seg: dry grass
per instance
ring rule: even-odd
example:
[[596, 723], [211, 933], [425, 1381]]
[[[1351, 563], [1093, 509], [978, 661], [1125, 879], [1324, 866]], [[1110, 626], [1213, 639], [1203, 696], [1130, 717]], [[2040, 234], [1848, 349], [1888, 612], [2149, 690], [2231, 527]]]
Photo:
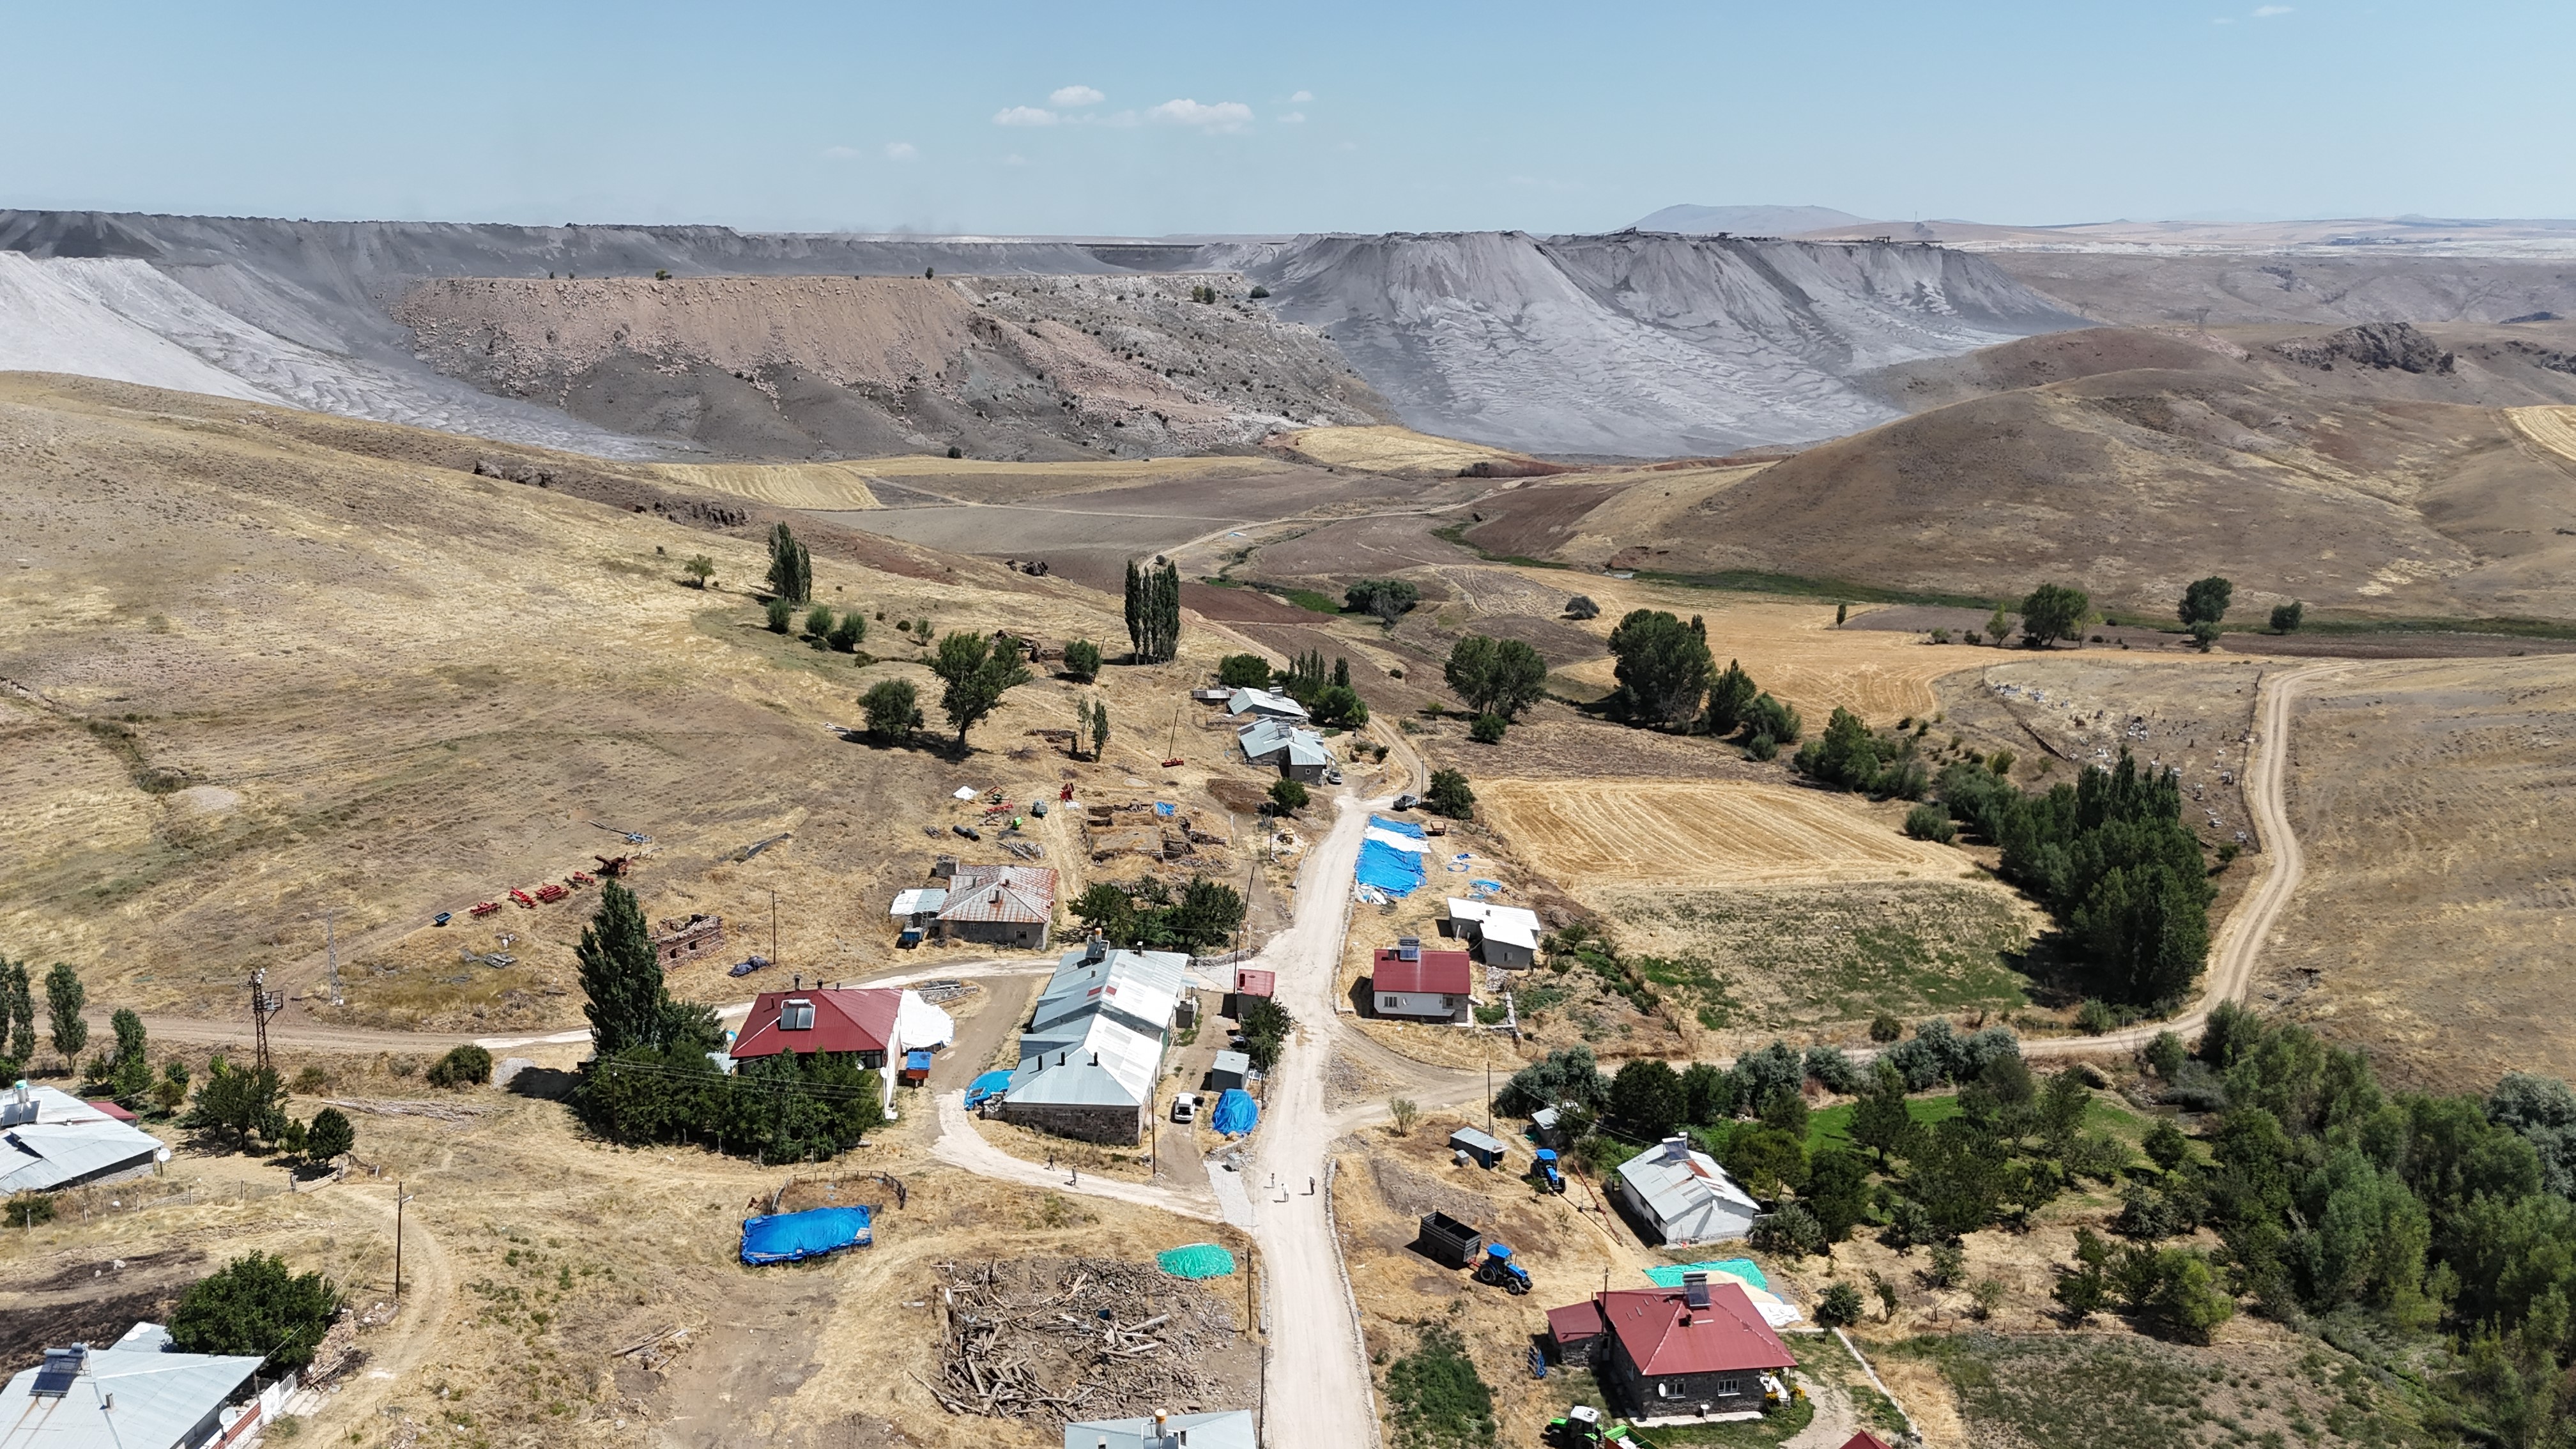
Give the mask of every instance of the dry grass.
[[[1738, 660], [1762, 688], [1799, 707], [1811, 729], [1820, 729], [1834, 706], [1848, 707], [1882, 728], [1902, 717], [1927, 715], [1937, 707], [1930, 682], [1975, 662], [1904, 633], [1834, 628], [1834, 604], [1797, 603], [1605, 578], [1587, 579], [1578, 586], [1601, 604], [1602, 616], [1584, 627], [1604, 640], [1602, 657], [1561, 671], [1605, 691], [1616, 685], [1606, 637], [1626, 611], [1649, 607], [1705, 619], [1712, 653], [1720, 660]], [[1568, 586], [1563, 575], [1529, 571], [1530, 578], [1560, 589]]]
[[870, 472], [860, 465], [845, 463], [802, 464], [662, 465], [656, 470], [678, 485], [705, 488], [779, 507], [834, 511], [870, 510], [881, 506], [869, 488]]
[[1580, 896], [1586, 889], [1641, 884], [1697, 886], [1813, 883], [1957, 875], [1963, 859], [1950, 849], [1905, 838], [1856, 799], [1775, 785], [1687, 780], [1621, 780], [1597, 783], [1495, 779], [1477, 783], [1479, 806], [1520, 850], [1551, 863], [1557, 879]]
[[2508, 409], [2507, 413], [2515, 426], [2534, 443], [2570, 461], [2576, 461], [2576, 407], [2554, 406], [2535, 406]]
[[1511, 461], [1522, 456], [1501, 449], [1420, 433], [1396, 426], [1348, 426], [1304, 429], [1284, 435], [1292, 449], [1327, 465], [1384, 473], [1427, 473], [1450, 476], [1479, 462]]

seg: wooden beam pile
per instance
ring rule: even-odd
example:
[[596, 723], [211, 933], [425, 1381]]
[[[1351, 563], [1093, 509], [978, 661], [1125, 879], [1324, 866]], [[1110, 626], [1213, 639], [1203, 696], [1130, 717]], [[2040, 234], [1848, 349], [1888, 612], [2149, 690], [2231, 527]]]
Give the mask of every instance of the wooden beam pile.
[[1140, 1263], [1080, 1258], [944, 1264], [936, 1299], [942, 1327], [938, 1380], [920, 1380], [951, 1413], [980, 1416], [1086, 1418], [1133, 1416], [1167, 1405], [1193, 1412], [1210, 1389], [1198, 1365], [1200, 1353], [1225, 1347], [1235, 1335], [1231, 1316], [1216, 1295]]

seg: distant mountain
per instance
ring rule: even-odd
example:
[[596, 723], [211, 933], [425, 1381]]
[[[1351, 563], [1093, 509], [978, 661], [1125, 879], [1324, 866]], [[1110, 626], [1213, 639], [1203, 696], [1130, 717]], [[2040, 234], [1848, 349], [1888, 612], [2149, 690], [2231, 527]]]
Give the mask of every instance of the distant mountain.
[[1698, 234], [1725, 233], [1744, 236], [1790, 236], [1812, 231], [1870, 225], [1869, 219], [1828, 207], [1763, 205], [1719, 206], [1676, 205], [1664, 208], [1632, 224], [1634, 230]]

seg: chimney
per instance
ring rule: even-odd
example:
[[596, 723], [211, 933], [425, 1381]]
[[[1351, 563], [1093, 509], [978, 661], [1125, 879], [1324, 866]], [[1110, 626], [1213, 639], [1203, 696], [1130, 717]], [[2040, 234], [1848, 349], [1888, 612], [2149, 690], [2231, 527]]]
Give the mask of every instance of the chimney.
[[1090, 1065], [1094, 1067], [1100, 1066], [1098, 1053], [1095, 1051], [1090, 1054]]
[[796, 973], [793, 978], [792, 989], [802, 990], [802, 980], [801, 973]]
[[[1708, 1275], [1704, 1272], [1686, 1272], [1682, 1278], [1687, 1309], [1704, 1310], [1710, 1306], [1710, 1297]], [[1686, 1313], [1684, 1323], [1690, 1321]]]

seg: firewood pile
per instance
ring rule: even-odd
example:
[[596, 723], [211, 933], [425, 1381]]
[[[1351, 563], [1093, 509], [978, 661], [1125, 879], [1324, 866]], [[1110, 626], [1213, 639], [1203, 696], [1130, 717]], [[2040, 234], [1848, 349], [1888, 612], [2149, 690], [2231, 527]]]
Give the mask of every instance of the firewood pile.
[[921, 1380], [952, 1414], [1006, 1417], [1051, 1416], [1065, 1420], [1144, 1415], [1161, 1406], [1195, 1413], [1218, 1388], [1198, 1360], [1231, 1344], [1236, 1334], [1235, 1320], [1218, 1294], [1143, 1264], [1110, 1259], [1074, 1258], [942, 1264], [936, 1302], [943, 1327], [938, 1381]]

